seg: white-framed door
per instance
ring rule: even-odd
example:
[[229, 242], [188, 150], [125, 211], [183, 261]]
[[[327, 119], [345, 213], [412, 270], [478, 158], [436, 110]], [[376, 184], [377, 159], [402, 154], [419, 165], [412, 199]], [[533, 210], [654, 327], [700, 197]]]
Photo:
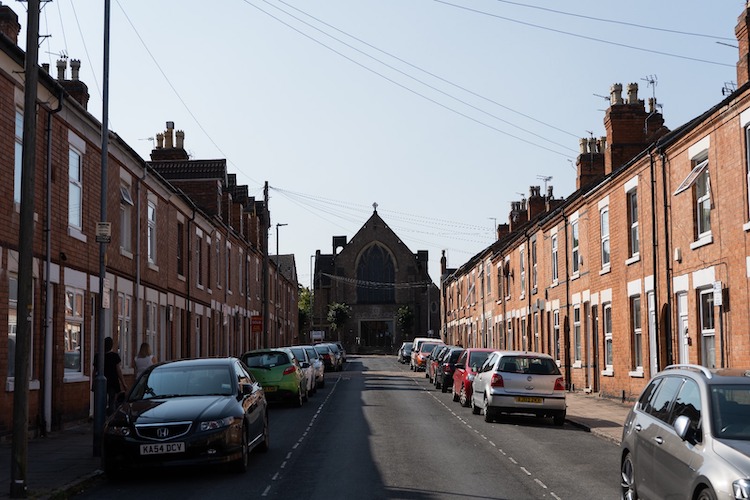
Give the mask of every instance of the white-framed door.
[[677, 293], [676, 299], [677, 307], [677, 322], [678, 344], [678, 363], [689, 363], [689, 343], [688, 320], [688, 297], [686, 292]]

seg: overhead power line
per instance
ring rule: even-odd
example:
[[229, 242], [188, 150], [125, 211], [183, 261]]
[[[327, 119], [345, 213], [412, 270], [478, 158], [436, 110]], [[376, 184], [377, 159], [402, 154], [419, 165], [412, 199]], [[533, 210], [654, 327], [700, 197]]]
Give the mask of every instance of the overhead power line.
[[573, 17], [601, 22], [633, 27], [641, 29], [663, 32], [687, 36], [709, 38], [723, 40], [735, 41], [735, 38], [726, 37], [671, 29], [618, 20], [608, 19], [557, 10], [544, 7], [506, 0], [494, 0], [501, 3], [519, 6], [525, 8], [534, 9], [553, 13]]
[[452, 7], [487, 16], [522, 25], [587, 40], [616, 46], [633, 50], [698, 62], [702, 63], [728, 67], [734, 67], [735, 65], [697, 58], [650, 49], [606, 40], [561, 30], [519, 20], [480, 10], [456, 4], [443, 0], [433, 0], [434, 2], [443, 4]]

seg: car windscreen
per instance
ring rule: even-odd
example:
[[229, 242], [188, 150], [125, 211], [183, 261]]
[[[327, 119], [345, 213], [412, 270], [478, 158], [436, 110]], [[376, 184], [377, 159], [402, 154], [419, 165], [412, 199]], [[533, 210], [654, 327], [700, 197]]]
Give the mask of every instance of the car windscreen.
[[713, 434], [718, 438], [740, 440], [750, 440], [750, 384], [728, 384], [724, 385], [711, 385], [712, 426]]
[[269, 351], [271, 352], [248, 353], [243, 356], [243, 360], [248, 367], [249, 368], [272, 368], [280, 365], [289, 364], [290, 362], [288, 355], [284, 352], [280, 351]]
[[425, 353], [430, 353], [436, 348], [438, 344], [430, 343], [424, 343], [420, 348], [420, 352]]
[[212, 366], [175, 366], [165, 365], [157, 367], [140, 378], [130, 395], [129, 401], [134, 401], [144, 399], [190, 396], [219, 395], [233, 395], [232, 379], [229, 367], [220, 365]]
[[555, 362], [550, 358], [538, 356], [529, 356], [525, 355], [521, 356], [510, 355], [502, 356], [498, 366], [498, 371], [509, 373], [520, 373], [536, 375], [559, 375], [560, 371]]
[[475, 370], [483, 364], [489, 356], [490, 352], [482, 351], [472, 352], [471, 351], [470, 356], [469, 365]]
[[305, 353], [303, 349], [301, 348], [291, 348], [292, 352], [299, 362], [303, 362], [306, 361]]

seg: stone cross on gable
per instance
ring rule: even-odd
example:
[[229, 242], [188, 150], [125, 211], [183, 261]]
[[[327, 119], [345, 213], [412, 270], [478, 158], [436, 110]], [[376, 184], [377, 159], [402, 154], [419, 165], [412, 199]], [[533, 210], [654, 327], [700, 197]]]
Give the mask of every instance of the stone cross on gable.
[[377, 208], [378, 206], [377, 202], [374, 202], [372, 205], [374, 209], [375, 212], [377, 212]]

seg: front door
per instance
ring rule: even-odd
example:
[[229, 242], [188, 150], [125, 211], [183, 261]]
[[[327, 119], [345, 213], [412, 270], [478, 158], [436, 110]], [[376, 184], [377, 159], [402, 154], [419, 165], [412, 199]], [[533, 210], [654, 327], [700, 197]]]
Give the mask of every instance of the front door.
[[683, 292], [678, 294], [676, 298], [677, 306], [677, 325], [678, 339], [679, 363], [689, 363], [689, 343], [688, 320], [688, 300], [687, 293]]

